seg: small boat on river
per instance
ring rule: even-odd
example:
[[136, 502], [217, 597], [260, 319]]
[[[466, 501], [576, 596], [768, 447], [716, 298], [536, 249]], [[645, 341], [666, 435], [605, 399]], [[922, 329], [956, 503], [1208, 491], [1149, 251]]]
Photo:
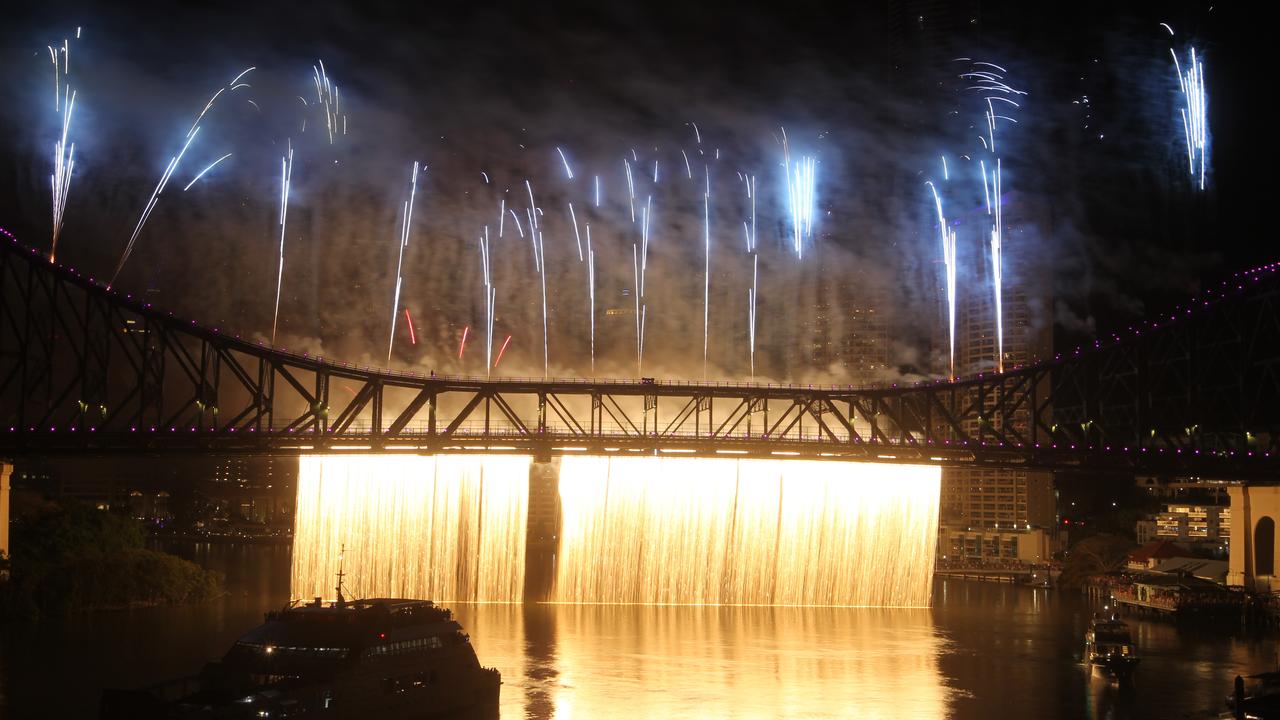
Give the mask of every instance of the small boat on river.
[[1139, 661], [1128, 625], [1113, 615], [1109, 617], [1095, 616], [1085, 636], [1085, 660], [1094, 671], [1118, 682], [1124, 683], [1130, 680]]

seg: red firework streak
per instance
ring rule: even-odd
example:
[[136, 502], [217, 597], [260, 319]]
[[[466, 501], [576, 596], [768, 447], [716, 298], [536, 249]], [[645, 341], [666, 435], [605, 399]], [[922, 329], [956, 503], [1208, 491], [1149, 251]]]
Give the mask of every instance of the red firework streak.
[[404, 311], [410, 334], [411, 344], [416, 346], [416, 337], [409, 308], [405, 307]]
[[496, 368], [500, 362], [513, 336], [508, 335], [501, 346], [500, 350], [495, 360], [494, 364], [494, 368]]
[[465, 326], [460, 345], [458, 356], [459, 359], [462, 359], [465, 349], [466, 342], [470, 331], [469, 325]]

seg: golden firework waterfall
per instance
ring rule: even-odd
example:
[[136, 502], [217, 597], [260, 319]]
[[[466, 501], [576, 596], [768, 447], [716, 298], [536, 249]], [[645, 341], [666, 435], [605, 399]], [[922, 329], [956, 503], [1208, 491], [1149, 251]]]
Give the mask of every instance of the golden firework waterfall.
[[554, 599], [561, 602], [901, 606], [927, 606], [930, 600], [941, 474], [938, 467], [822, 461], [651, 457], [641, 458], [565, 457], [560, 471], [561, 535]]
[[438, 600], [517, 602], [523, 600], [530, 456], [401, 456], [373, 455], [365, 456], [305, 456], [300, 460], [290, 593], [296, 598], [333, 597], [341, 547], [345, 546], [344, 564], [347, 596], [426, 598]]
[[[562, 459], [559, 476], [560, 529], [550, 600], [574, 603], [731, 604], [923, 607], [930, 603], [941, 473], [937, 467], [828, 461], [710, 458], [570, 456]], [[484, 455], [400, 456], [305, 456], [300, 462], [291, 590], [296, 598], [331, 597], [343, 545], [348, 596], [418, 597], [444, 601], [519, 602], [524, 599], [531, 457]]]

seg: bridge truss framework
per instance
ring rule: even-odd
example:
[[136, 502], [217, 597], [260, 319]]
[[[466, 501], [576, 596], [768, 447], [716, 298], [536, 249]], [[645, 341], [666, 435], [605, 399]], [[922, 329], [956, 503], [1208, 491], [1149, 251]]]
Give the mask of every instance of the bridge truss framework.
[[0, 454], [229, 453], [517, 452], [539, 456], [589, 454], [811, 458], [1045, 469], [1198, 474], [1227, 478], [1275, 478], [1280, 464], [1280, 284], [1274, 265], [1244, 273], [1181, 310], [1121, 337], [1032, 365], [972, 378], [890, 387], [771, 385], [741, 383], [443, 377], [357, 366], [265, 347], [173, 316], [58, 265], [9, 239], [0, 242]]

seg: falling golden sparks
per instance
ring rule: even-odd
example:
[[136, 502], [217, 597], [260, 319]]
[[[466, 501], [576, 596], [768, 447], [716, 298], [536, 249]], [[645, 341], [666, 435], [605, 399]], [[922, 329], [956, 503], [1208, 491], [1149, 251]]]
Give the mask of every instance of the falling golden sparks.
[[819, 461], [699, 458], [639, 458], [565, 457], [560, 474], [562, 525], [554, 599], [563, 602], [604, 603], [928, 607], [935, 548], [940, 472], [937, 467]]
[[[940, 475], [938, 467], [826, 461], [680, 457], [635, 458], [572, 456], [561, 460], [559, 494], [562, 519], [552, 600], [559, 603], [928, 607], [936, 539]], [[291, 593], [296, 597], [329, 596], [340, 547], [345, 546], [352, 593], [366, 596], [418, 597], [444, 601], [515, 602], [523, 601], [530, 457], [498, 455], [382, 456], [310, 456], [301, 459]]]
[[516, 602], [523, 600], [525, 542], [530, 458], [526, 456], [304, 456], [300, 461], [291, 586], [294, 598], [332, 597], [339, 552], [344, 544], [349, 591], [357, 596], [419, 598], [443, 601]]

